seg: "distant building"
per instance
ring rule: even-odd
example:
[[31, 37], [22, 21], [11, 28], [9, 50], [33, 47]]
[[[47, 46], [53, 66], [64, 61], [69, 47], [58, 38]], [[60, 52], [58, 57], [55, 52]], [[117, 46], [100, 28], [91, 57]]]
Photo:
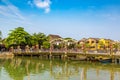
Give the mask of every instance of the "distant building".
[[86, 41], [87, 45], [88, 44], [90, 49], [93, 50], [97, 50], [97, 46], [99, 42], [99, 38], [88, 38]]
[[78, 45], [81, 45], [81, 49], [83, 47], [88, 49], [91, 50], [103, 50], [108, 49], [114, 45], [112, 44], [116, 44], [115, 43], [114, 41], [110, 39], [98, 38], [84, 38], [78, 41]]
[[82, 45], [83, 44], [86, 42], [87, 38], [82, 38], [82, 39], [78, 41], [78, 44]]
[[63, 40], [61, 36], [57, 35], [50, 34], [48, 37], [49, 37], [49, 42], [53, 44], [54, 45], [59, 45], [64, 42], [63, 41]]
[[50, 34], [49, 36], [48, 34], [49, 40], [50, 41], [57, 39], [62, 38], [61, 36], [57, 35]]

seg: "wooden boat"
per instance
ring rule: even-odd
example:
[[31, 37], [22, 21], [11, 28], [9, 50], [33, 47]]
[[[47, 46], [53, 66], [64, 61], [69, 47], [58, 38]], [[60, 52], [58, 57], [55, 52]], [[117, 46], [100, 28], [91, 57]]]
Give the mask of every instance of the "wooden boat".
[[112, 63], [112, 59], [110, 58], [105, 58], [98, 60], [102, 63]]

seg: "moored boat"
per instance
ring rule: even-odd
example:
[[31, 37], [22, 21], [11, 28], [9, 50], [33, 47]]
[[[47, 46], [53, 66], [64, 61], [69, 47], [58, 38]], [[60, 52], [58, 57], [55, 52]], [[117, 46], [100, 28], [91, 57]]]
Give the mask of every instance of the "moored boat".
[[105, 58], [98, 60], [102, 63], [112, 63], [112, 59], [110, 58], [106, 58], [104, 59]]

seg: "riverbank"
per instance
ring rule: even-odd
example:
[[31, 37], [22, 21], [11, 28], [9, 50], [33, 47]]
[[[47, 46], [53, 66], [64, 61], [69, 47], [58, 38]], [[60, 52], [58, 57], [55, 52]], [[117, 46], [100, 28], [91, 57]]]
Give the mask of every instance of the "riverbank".
[[1, 52], [0, 54], [0, 58], [13, 58], [14, 56], [15, 55], [11, 52]]

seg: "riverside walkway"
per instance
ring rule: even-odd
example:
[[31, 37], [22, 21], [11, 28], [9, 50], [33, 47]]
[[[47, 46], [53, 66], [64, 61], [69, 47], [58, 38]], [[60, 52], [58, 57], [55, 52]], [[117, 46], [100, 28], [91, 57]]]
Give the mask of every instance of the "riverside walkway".
[[114, 62], [114, 59], [120, 59], [120, 52], [119, 51], [115, 52], [99, 52], [95, 51], [91, 52], [85, 51], [87, 52], [79, 51], [51, 51], [47, 50], [49, 51], [31, 51], [27, 52], [25, 51], [17, 52], [19, 51], [13, 52], [14, 56], [29, 56], [34, 57], [32, 56], [42, 57], [40, 58], [45, 57], [49, 59], [56, 58], [56, 57], [62, 59], [71, 59], [80, 60], [84, 58], [88, 60], [92, 60], [90, 59], [94, 60], [98, 59], [111, 58]]

